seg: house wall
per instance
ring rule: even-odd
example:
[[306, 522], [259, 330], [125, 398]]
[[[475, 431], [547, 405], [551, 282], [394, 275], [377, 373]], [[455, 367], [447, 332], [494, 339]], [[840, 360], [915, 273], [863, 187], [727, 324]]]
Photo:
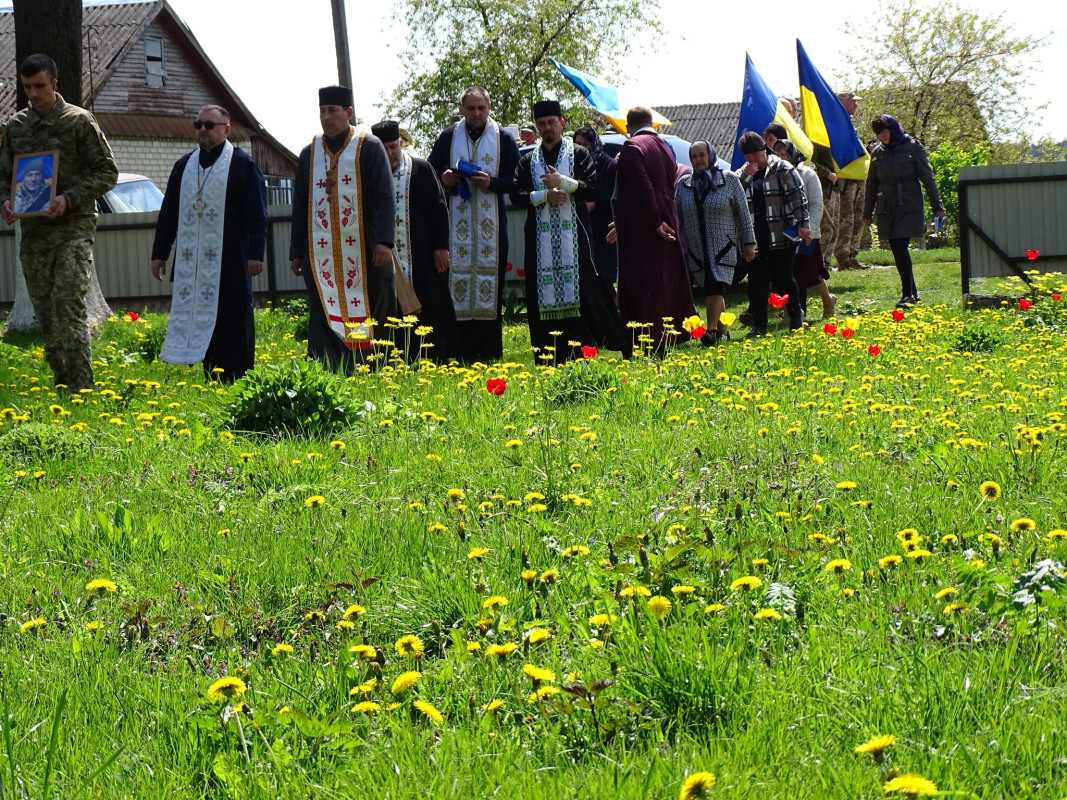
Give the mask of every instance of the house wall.
[[[121, 137], [108, 137], [120, 171], [144, 175], [152, 180], [160, 189], [165, 191], [171, 171], [176, 161], [195, 147], [195, 143], [189, 140], [167, 139], [158, 139], [152, 140]], [[247, 140], [231, 140], [234, 146], [249, 152], [251, 147]]]

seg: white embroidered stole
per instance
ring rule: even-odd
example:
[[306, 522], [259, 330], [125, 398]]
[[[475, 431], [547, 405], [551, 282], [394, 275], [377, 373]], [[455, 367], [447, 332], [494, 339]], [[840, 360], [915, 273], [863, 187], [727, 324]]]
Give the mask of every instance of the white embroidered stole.
[[[471, 198], [465, 201], [458, 193], [450, 197], [450, 287], [458, 320], [493, 320], [499, 315], [497, 310], [500, 246], [498, 199], [495, 192], [478, 188], [468, 181]], [[449, 164], [454, 169], [459, 159], [471, 162], [493, 177], [497, 177], [500, 166], [500, 141], [499, 126], [490, 118], [476, 143], [469, 138], [465, 121], [459, 121], [454, 129]]]
[[368, 324], [369, 300], [365, 258], [365, 246], [361, 215], [362, 192], [359, 157], [365, 135], [350, 128], [349, 138], [339, 153], [331, 154], [320, 135], [313, 140], [310, 157], [309, 229], [309, 256], [315, 272], [315, 284], [330, 328], [349, 348], [370, 349], [373, 332]]
[[411, 156], [406, 150], [401, 153], [401, 162], [398, 168], [393, 172], [396, 208], [394, 253], [409, 284], [413, 282], [412, 265], [413, 255], [410, 228], [410, 187], [412, 164]]
[[[534, 207], [535, 221], [536, 272], [539, 314], [541, 320], [550, 320], [576, 316], [579, 312], [579, 294], [578, 261], [579, 256], [578, 225], [574, 195], [564, 206], [554, 206], [547, 202]], [[574, 145], [569, 137], [563, 137], [555, 169], [561, 176], [574, 177]], [[532, 182], [537, 192], [546, 189], [541, 177], [548, 172], [542, 147], [538, 145], [532, 152], [530, 166]]]
[[199, 149], [191, 154], [183, 171], [179, 202], [179, 217], [173, 274], [174, 282], [170, 314], [165, 340], [159, 358], [168, 363], [191, 365], [203, 361], [215, 327], [218, 311], [218, 298], [222, 256], [225, 203], [229, 169], [232, 161], [233, 145], [226, 140], [221, 154], [214, 164], [205, 171], [199, 165]]

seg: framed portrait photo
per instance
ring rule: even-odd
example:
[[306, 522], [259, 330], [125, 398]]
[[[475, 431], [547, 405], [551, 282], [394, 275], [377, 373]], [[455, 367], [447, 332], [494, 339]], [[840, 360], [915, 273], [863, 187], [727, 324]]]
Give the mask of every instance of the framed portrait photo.
[[14, 215], [21, 218], [44, 215], [50, 210], [51, 204], [57, 194], [57, 182], [59, 150], [52, 151], [15, 155], [10, 198]]

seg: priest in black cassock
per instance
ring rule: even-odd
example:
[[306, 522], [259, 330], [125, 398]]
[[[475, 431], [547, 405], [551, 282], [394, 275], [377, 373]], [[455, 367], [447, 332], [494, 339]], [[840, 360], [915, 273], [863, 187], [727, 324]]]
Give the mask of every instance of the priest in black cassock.
[[460, 99], [461, 120], [443, 131], [436, 140], [428, 160], [438, 174], [448, 196], [450, 211], [450, 284], [457, 320], [457, 341], [459, 350], [453, 355], [463, 361], [490, 361], [502, 358], [502, 307], [504, 278], [508, 255], [508, 240], [504, 198], [511, 190], [519, 154], [515, 140], [490, 117], [491, 104], [488, 92], [483, 87], [473, 86], [465, 90]]
[[394, 190], [388, 157], [378, 137], [357, 130], [350, 124], [354, 113], [352, 89], [340, 85], [319, 89], [319, 115], [323, 133], [300, 152], [294, 187], [290, 255], [292, 272], [304, 276], [309, 298], [308, 356], [323, 361], [329, 368], [350, 371], [355, 361], [368, 362], [389, 355], [387, 319], [398, 315], [393, 269], [394, 223]]
[[405, 350], [409, 362], [421, 357], [445, 364], [456, 352], [456, 316], [449, 286], [449, 218], [447, 201], [436, 173], [426, 160], [414, 157], [404, 149], [398, 121], [383, 121], [371, 126], [371, 132], [381, 140], [386, 150], [392, 170], [396, 207], [394, 252], [399, 267], [411, 285], [422, 306], [418, 316], [419, 324], [433, 329], [424, 337], [413, 335], [411, 329], [404, 329], [398, 337], [398, 346]]
[[582, 355], [582, 346], [624, 350], [624, 333], [615, 305], [613, 286], [597, 269], [590, 239], [591, 225], [586, 203], [596, 199], [596, 166], [589, 151], [562, 135], [564, 123], [558, 101], [544, 100], [534, 104], [533, 112], [541, 143], [521, 157], [515, 175], [515, 187], [510, 197], [516, 206], [528, 208], [525, 229], [525, 267], [526, 295], [531, 343], [539, 360], [553, 364]]
[[253, 367], [255, 344], [251, 278], [262, 271], [266, 240], [267, 210], [264, 177], [248, 153], [229, 144], [230, 116], [226, 108], [209, 104], [200, 110], [194, 123], [199, 149], [180, 158], [172, 169], [157, 220], [151, 263], [152, 274], [162, 282], [172, 246], [178, 241], [172, 278], [174, 285], [168, 331], [159, 359], [173, 363], [194, 364], [202, 361], [207, 378], [231, 383]]

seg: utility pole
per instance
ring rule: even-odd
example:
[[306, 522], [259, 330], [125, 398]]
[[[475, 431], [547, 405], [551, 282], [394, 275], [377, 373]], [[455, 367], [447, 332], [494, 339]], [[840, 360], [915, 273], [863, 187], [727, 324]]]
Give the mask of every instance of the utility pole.
[[335, 47], [337, 56], [338, 76], [339, 84], [353, 89], [351, 61], [348, 40], [344, 0], [331, 0], [335, 37]]

